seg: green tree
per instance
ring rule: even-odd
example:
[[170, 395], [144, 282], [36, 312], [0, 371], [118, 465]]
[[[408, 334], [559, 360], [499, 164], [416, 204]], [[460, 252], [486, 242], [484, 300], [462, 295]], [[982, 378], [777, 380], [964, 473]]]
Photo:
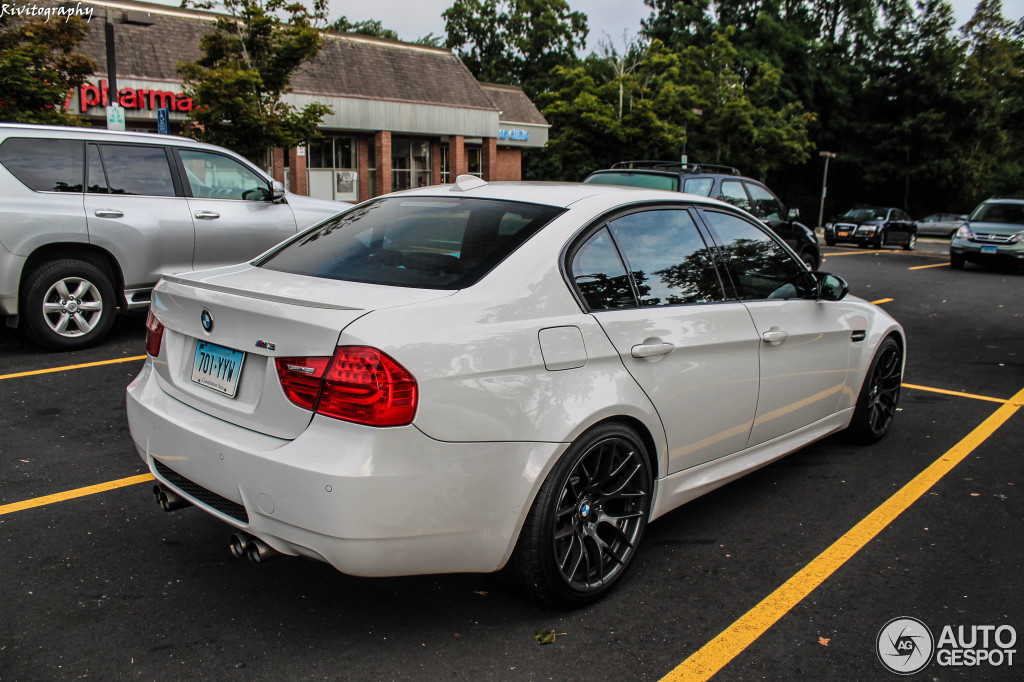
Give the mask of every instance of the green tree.
[[12, 122], [73, 125], [82, 123], [80, 118], [64, 113], [63, 105], [69, 90], [83, 83], [96, 67], [91, 59], [74, 51], [88, 30], [84, 22], [77, 18], [23, 21], [3, 12], [0, 16], [0, 120]]
[[399, 37], [396, 31], [384, 28], [381, 21], [377, 20], [365, 20], [357, 22], [350, 22], [346, 16], [342, 16], [327, 26], [327, 30], [336, 33], [346, 33], [364, 35], [398, 41]]
[[577, 50], [585, 47], [587, 24], [585, 15], [571, 10], [566, 0], [457, 0], [443, 14], [446, 22], [447, 40], [446, 46], [455, 50], [460, 58], [478, 79], [491, 82], [520, 85], [531, 98], [548, 88], [551, 70], [557, 66], [567, 66], [578, 62]]
[[972, 190], [969, 195], [972, 204], [990, 194], [1020, 191], [1024, 184], [1024, 42], [1024, 19], [1015, 25], [1003, 18], [1001, 1], [997, 0], [981, 0], [972, 19], [963, 27], [962, 32], [968, 43], [968, 53], [962, 69], [961, 81], [969, 107], [967, 118], [971, 124], [970, 136], [962, 143], [962, 160], [967, 176], [966, 185]]
[[318, 127], [323, 117], [331, 112], [329, 107], [316, 102], [299, 110], [281, 100], [289, 90], [290, 79], [295, 70], [318, 54], [323, 42], [321, 30], [326, 22], [326, 0], [314, 0], [313, 9], [285, 0], [223, 0], [230, 16], [216, 19], [213, 31], [203, 37], [200, 44], [204, 56], [194, 63], [178, 63], [178, 70], [184, 81], [183, 91], [195, 102], [186, 129], [187, 133], [197, 139], [231, 148], [257, 163], [263, 163], [267, 152], [276, 147], [294, 146], [319, 137]]

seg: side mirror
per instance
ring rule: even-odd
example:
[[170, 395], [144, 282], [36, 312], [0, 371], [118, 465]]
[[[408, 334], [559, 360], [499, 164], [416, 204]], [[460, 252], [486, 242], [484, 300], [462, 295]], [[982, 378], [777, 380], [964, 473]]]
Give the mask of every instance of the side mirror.
[[800, 212], [798, 208], [793, 208], [788, 210], [788, 218], [791, 220], [798, 220], [800, 217]]
[[282, 199], [285, 195], [285, 188], [282, 182], [275, 180], [272, 183], [272, 200], [275, 201]]
[[817, 292], [819, 300], [832, 301], [838, 301], [843, 299], [849, 292], [848, 284], [841, 277], [828, 273], [814, 272], [817, 282]]

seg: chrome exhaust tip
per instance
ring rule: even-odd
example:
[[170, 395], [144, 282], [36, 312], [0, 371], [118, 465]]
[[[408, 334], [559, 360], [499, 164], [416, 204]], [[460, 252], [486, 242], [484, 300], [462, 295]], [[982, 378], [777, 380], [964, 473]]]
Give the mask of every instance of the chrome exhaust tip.
[[236, 533], [231, 536], [229, 544], [231, 553], [234, 558], [239, 559], [246, 557], [248, 548], [253, 538], [252, 537], [242, 533]]
[[191, 502], [171, 491], [165, 488], [160, 488], [158, 493], [154, 491], [160, 506], [164, 512], [169, 512], [191, 506]]
[[262, 541], [252, 537], [246, 549], [246, 555], [250, 563], [257, 564], [263, 563], [280, 555], [280, 553], [269, 546]]

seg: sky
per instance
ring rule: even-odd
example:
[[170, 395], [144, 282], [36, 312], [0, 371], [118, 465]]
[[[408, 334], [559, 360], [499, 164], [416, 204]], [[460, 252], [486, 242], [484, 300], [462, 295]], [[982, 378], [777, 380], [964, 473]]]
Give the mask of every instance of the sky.
[[[331, 21], [343, 15], [353, 22], [372, 19], [380, 20], [384, 27], [395, 30], [401, 39], [411, 41], [428, 34], [443, 35], [446, 28], [441, 13], [453, 4], [453, 0], [343, 0], [329, 0], [329, 17]], [[620, 48], [623, 44], [623, 31], [632, 36], [639, 32], [641, 19], [648, 17], [652, 11], [640, 0], [568, 0], [571, 8], [586, 14], [588, 18], [589, 32], [585, 54], [597, 48], [598, 41], [603, 39]], [[961, 25], [970, 19], [979, 0], [952, 0], [957, 23]], [[1014, 21], [1024, 17], [1024, 0], [1003, 0], [1003, 13], [1006, 18]], [[178, 6], [181, 0], [148, 0], [161, 4]]]

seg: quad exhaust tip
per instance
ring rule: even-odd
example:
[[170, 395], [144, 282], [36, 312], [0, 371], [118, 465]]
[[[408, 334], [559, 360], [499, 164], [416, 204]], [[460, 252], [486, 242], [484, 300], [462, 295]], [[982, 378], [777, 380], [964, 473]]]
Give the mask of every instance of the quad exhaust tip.
[[191, 506], [191, 502], [180, 496], [174, 492], [158, 484], [154, 486], [153, 491], [154, 497], [164, 512], [169, 512]]
[[231, 536], [229, 545], [232, 556], [236, 558], [246, 558], [251, 564], [261, 564], [280, 555], [280, 553], [272, 548], [263, 541], [244, 533], [236, 533]]

